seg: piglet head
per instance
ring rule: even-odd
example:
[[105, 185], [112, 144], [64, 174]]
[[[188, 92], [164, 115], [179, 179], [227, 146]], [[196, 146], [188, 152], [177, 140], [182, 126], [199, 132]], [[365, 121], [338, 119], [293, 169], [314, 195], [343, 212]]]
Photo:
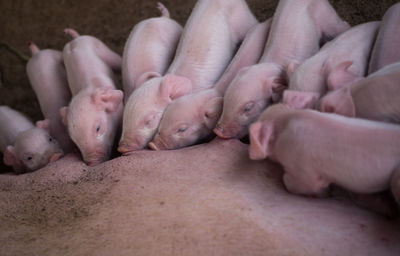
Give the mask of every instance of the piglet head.
[[180, 97], [191, 93], [192, 89], [192, 85], [190, 80], [184, 77], [183, 77], [170, 74], [163, 77], [157, 77], [149, 80], [132, 93], [126, 104], [123, 117], [123, 127], [121, 139], [119, 144], [118, 151], [124, 154], [128, 154], [133, 151], [143, 149], [154, 136], [157, 131], [160, 121], [164, 111], [169, 104]]
[[200, 140], [212, 135], [212, 130], [215, 126], [218, 119], [222, 111], [223, 98], [219, 96], [215, 90], [209, 89], [193, 94], [188, 95], [180, 98], [175, 101], [168, 106], [163, 116], [158, 128], [158, 132], [153, 141], [149, 143], [149, 147], [155, 150], [166, 149], [176, 149], [192, 145]]
[[59, 159], [63, 154], [62, 150], [55, 139], [50, 136], [47, 130], [37, 127], [38, 128], [33, 128], [18, 134], [15, 144], [7, 146], [4, 156], [4, 160], [5, 164], [12, 166], [16, 172], [33, 171], [46, 166], [49, 162], [53, 162]]
[[248, 134], [248, 126], [255, 121], [262, 111], [273, 102], [273, 98], [278, 98], [286, 86], [284, 81], [280, 78], [281, 71], [279, 67], [271, 63], [264, 63], [242, 69], [229, 86], [224, 96], [223, 111], [221, 116], [214, 130], [217, 135], [222, 138], [241, 138]]
[[122, 91], [109, 88], [99, 88], [92, 90], [85, 90], [76, 95], [72, 100], [69, 107], [65, 107], [60, 110], [62, 116], [65, 123], [67, 123], [68, 132], [71, 138], [79, 148], [86, 163], [91, 166], [96, 165], [109, 159], [114, 139], [122, 117], [123, 105], [122, 103], [123, 95]]
[[355, 117], [356, 114], [354, 102], [351, 94], [351, 90], [349, 87], [345, 87], [338, 90], [329, 93], [322, 98], [319, 103], [319, 111], [329, 113], [334, 113], [350, 117]]

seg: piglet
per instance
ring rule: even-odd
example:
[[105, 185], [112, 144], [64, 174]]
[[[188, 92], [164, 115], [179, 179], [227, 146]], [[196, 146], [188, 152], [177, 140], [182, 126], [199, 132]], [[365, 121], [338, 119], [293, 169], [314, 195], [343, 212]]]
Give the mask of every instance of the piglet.
[[169, 65], [172, 60], [174, 54], [182, 31], [182, 26], [172, 19], [167, 8], [159, 2], [158, 7], [162, 15], [161, 17], [147, 19], [142, 21], [134, 26], [125, 45], [122, 57], [122, 82], [125, 99], [129, 98], [132, 92], [142, 84], [153, 77], [160, 74], [164, 74]]
[[149, 80], [132, 93], [127, 102], [124, 112], [122, 136], [119, 144], [118, 151], [124, 154], [143, 148], [149, 143], [154, 136], [164, 111], [171, 102], [182, 96], [209, 88], [213, 85], [222, 74], [232, 57], [237, 45], [242, 41], [248, 30], [255, 25], [257, 21], [244, 0], [199, 0], [193, 10], [184, 28], [175, 57], [165, 76], [160, 75]]
[[162, 118], [156, 135], [153, 141], [149, 143], [149, 147], [155, 150], [164, 149], [175, 149], [191, 145], [203, 139], [210, 137], [222, 110], [222, 97], [227, 87], [241, 68], [252, 65], [258, 61], [262, 54], [268, 36], [271, 19], [254, 26], [247, 34], [240, 47], [229, 65], [219, 80], [212, 88], [184, 96], [176, 100], [168, 106]]
[[279, 100], [283, 91], [287, 86], [285, 70], [288, 64], [293, 61], [302, 62], [316, 53], [323, 42], [335, 37], [349, 28], [348, 24], [342, 21], [327, 0], [281, 0], [274, 15], [271, 27], [271, 31], [259, 64], [246, 68], [240, 72], [227, 89], [224, 97], [223, 112], [214, 131], [220, 138], [241, 138], [248, 134], [248, 125], [256, 120], [262, 111], [274, 101]]
[[356, 81], [367, 75], [368, 63], [371, 51], [379, 26], [380, 22], [370, 22], [353, 27], [345, 32], [323, 46], [319, 52], [304, 62], [299, 67], [299, 63], [295, 61], [289, 64], [287, 72], [289, 77], [289, 88], [283, 92], [283, 103], [287, 104], [291, 107], [299, 109], [306, 108], [314, 108], [319, 98], [325, 94], [328, 90], [338, 89]]
[[400, 41], [400, 3], [395, 4], [387, 10], [382, 20], [381, 24], [371, 56], [368, 73], [373, 73], [377, 71], [387, 65], [400, 61], [400, 53], [399, 49]]
[[91, 36], [81, 36], [74, 30], [66, 28], [65, 33], [71, 35], [74, 39], [65, 45], [63, 55], [66, 68], [68, 81], [73, 97], [68, 107], [61, 108], [60, 112], [63, 117], [63, 121], [67, 126], [69, 134], [82, 153], [84, 161], [89, 165], [93, 166], [109, 159], [117, 129], [120, 125], [123, 108], [123, 92], [116, 89], [116, 79], [113, 71], [119, 71], [121, 68], [121, 57], [109, 49], [106, 45], [96, 38]]
[[268, 158], [281, 164], [285, 172], [283, 180], [287, 189], [292, 193], [317, 196], [325, 196], [330, 183], [335, 184], [356, 193], [365, 194], [383, 191], [389, 188], [392, 174], [399, 168], [400, 158], [400, 126], [386, 123], [346, 117], [334, 114], [321, 113], [313, 110], [301, 110], [293, 109], [284, 104], [277, 104], [264, 111], [257, 122], [250, 126], [250, 158], [254, 160]]
[[357, 117], [386, 122], [400, 123], [400, 88], [399, 84], [400, 78], [400, 62], [397, 62], [384, 67], [376, 72], [371, 74], [366, 78], [361, 80], [354, 84], [329, 93], [321, 99], [318, 107], [321, 112], [331, 112], [350, 117]]
[[15, 172], [19, 173], [27, 171], [33, 171], [43, 167], [49, 163], [57, 160], [63, 155], [63, 151], [58, 144], [58, 142], [49, 135], [49, 126], [45, 123], [37, 123], [37, 127], [26, 117], [21, 113], [6, 106], [0, 106], [0, 149], [3, 154], [3, 160], [6, 165], [12, 166]]
[[71, 94], [69, 90], [65, 68], [61, 52], [50, 49], [40, 50], [33, 42], [29, 45], [32, 55], [27, 64], [26, 69], [30, 83], [38, 99], [41, 110], [44, 116], [45, 120], [38, 122], [44, 122], [43, 126], [49, 126], [51, 135], [56, 139], [65, 153], [72, 152], [75, 147], [67, 132], [66, 127], [63, 125], [59, 111], [61, 107], [68, 105], [71, 98]]

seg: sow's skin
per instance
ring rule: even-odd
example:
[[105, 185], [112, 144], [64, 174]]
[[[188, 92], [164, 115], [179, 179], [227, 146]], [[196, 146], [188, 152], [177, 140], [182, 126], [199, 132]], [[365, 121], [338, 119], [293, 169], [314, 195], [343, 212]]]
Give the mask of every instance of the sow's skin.
[[262, 111], [274, 101], [279, 100], [283, 91], [287, 86], [285, 70], [289, 62], [296, 61], [300, 63], [312, 56], [320, 49], [320, 45], [326, 41], [335, 37], [349, 28], [348, 24], [341, 20], [327, 0], [281, 0], [274, 15], [271, 27], [271, 31], [262, 57], [259, 63], [241, 71], [232, 83], [228, 87], [224, 97], [223, 112], [214, 131], [220, 138], [241, 138], [248, 134], [248, 126], [255, 121]]
[[400, 41], [400, 3], [397, 3], [388, 9], [383, 17], [379, 31], [371, 56], [368, 74], [373, 73], [377, 71], [387, 65], [400, 61], [400, 53], [399, 49]]
[[59, 109], [64, 106], [68, 105], [71, 98], [71, 93], [68, 86], [67, 78], [62, 55], [62, 52], [50, 49], [40, 50], [33, 42], [29, 45], [32, 55], [27, 64], [26, 71], [31, 85], [38, 99], [41, 110], [45, 119], [45, 120], [38, 122], [43, 122], [45, 126], [49, 126], [51, 135], [56, 139], [65, 153], [70, 153], [76, 148], [69, 136], [66, 128], [62, 121]]
[[383, 191], [389, 189], [391, 178], [395, 170], [399, 170], [400, 146], [400, 126], [386, 123], [346, 117], [334, 114], [321, 113], [313, 110], [301, 110], [293, 109], [284, 104], [277, 104], [264, 111], [257, 122], [250, 126], [250, 146], [249, 153], [251, 159], [256, 160], [268, 158], [281, 164], [285, 172], [282, 178], [288, 191], [298, 194], [317, 196], [326, 196], [330, 184], [334, 184], [356, 193], [367, 194]]
[[29, 255], [51, 256], [56, 255], [122, 255], [205, 256], [237, 255], [256, 256], [264, 255], [305, 256], [367, 255], [400, 256], [400, 220], [390, 220], [356, 206], [345, 197], [325, 198], [317, 199], [293, 195], [286, 191], [281, 180], [281, 168], [267, 160], [254, 162], [248, 158], [248, 146], [236, 140], [215, 140], [210, 143], [177, 150], [149, 151], [139, 151], [129, 156], [116, 158], [94, 167], [85, 166], [76, 156], [69, 155], [38, 171], [17, 177], [13, 175], [0, 175], [0, 250], [2, 256]]
[[222, 74], [232, 58], [237, 45], [242, 41], [248, 31], [255, 25], [257, 21], [244, 0], [199, 0], [193, 10], [184, 28], [175, 57], [165, 76], [160, 75], [149, 80], [132, 93], [126, 104], [124, 112], [122, 136], [119, 144], [118, 151], [124, 154], [144, 148], [154, 137], [164, 111], [171, 102], [182, 96], [209, 88], [213, 85]]
[[12, 166], [15, 172], [18, 173], [36, 170], [45, 166], [50, 162], [54, 162], [63, 156], [63, 150], [59, 147], [58, 142], [49, 135], [49, 126], [45, 123], [38, 123], [36, 127], [29, 119], [19, 112], [10, 108], [7, 106], [0, 106], [0, 149], [3, 154], [3, 160], [6, 165]]
[[320, 111], [334, 113], [350, 117], [357, 117], [386, 122], [400, 123], [400, 88], [399, 84], [400, 78], [400, 62], [396, 62], [383, 68], [354, 84], [329, 93], [320, 100], [319, 107]]
[[121, 57], [112, 51], [99, 40], [91, 36], [81, 36], [75, 31], [71, 29], [66, 29], [65, 32], [75, 38], [64, 46], [63, 55], [66, 68], [68, 81], [73, 97], [68, 107], [63, 107], [60, 111], [64, 122], [68, 128], [69, 135], [81, 151], [84, 161], [89, 165], [95, 165], [100, 163], [109, 159], [114, 140], [117, 130], [120, 125], [123, 109], [123, 92], [115, 88], [116, 81], [113, 71], [119, 71], [121, 67]]
[[167, 8], [159, 2], [158, 7], [161, 13], [161, 17], [147, 19], [142, 21], [134, 26], [124, 47], [122, 58], [122, 82], [125, 100], [127, 100], [133, 91], [145, 82], [153, 77], [165, 73], [173, 57], [182, 32], [182, 26], [172, 19]]
[[261, 56], [269, 33], [270, 24], [272, 19], [268, 20], [253, 27], [247, 34], [240, 47], [229, 65], [219, 80], [212, 88], [184, 96], [174, 101], [167, 107], [159, 125], [158, 132], [152, 142], [149, 143], [149, 147], [155, 150], [170, 149], [174, 149], [192, 145], [201, 140], [206, 139], [212, 136], [212, 130], [215, 126], [218, 119], [222, 112], [223, 98], [224, 93], [227, 87], [241, 68], [255, 64]]
[[293, 108], [299, 109], [308, 108], [315, 108], [318, 100], [329, 90], [335, 90], [350, 84], [366, 76], [368, 71], [368, 61], [370, 57], [370, 53], [373, 46], [380, 22], [370, 22], [353, 27], [345, 32], [323, 46], [319, 52], [304, 62], [299, 66], [299, 62], [293, 62], [288, 65], [289, 88], [283, 92], [283, 102]]

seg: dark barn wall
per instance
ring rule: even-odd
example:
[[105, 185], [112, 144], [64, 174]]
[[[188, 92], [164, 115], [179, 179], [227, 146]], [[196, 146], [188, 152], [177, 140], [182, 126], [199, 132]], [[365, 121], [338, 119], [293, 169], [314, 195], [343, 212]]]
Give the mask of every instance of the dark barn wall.
[[[29, 56], [28, 41], [34, 41], [40, 48], [50, 48], [62, 50], [64, 44], [70, 39], [63, 35], [63, 28], [72, 27], [82, 34], [89, 34], [97, 37], [103, 41], [115, 51], [122, 54], [123, 46], [132, 27], [141, 20], [159, 15], [156, 5], [157, 1], [141, 0], [61, 0], [57, 1], [41, 0], [0, 0], [0, 43], [6, 43], [25, 55]], [[0, 44], [0, 105], [8, 105], [26, 114], [35, 121], [42, 118], [36, 98], [30, 87], [25, 70], [25, 63], [12, 52]], [[341, 16], [352, 25], [374, 20], [379, 20], [387, 9], [397, 0], [355, 0], [351, 1], [345, 0], [329, 0]], [[183, 25], [190, 14], [196, 0], [162, 0], [169, 10], [172, 17]], [[272, 16], [278, 2], [277, 0], [246, 0], [260, 21]], [[2, 164], [0, 170], [6, 169]]]

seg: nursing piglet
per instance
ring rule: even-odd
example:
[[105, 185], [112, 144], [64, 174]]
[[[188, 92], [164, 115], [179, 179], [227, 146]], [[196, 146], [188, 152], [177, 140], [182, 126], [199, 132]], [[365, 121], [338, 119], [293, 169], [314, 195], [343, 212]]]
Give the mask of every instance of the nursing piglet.
[[289, 88], [283, 92], [283, 103], [288, 104], [290, 107], [299, 109], [306, 108], [314, 108], [319, 98], [325, 94], [330, 89], [338, 89], [352, 83], [361, 78], [367, 75], [368, 62], [379, 26], [380, 22], [370, 22], [353, 27], [345, 32], [323, 46], [319, 52], [304, 62], [299, 66], [299, 62], [293, 62], [288, 65]]
[[388, 122], [399, 123], [400, 121], [400, 88], [399, 84], [400, 78], [400, 62], [397, 62], [384, 67], [376, 72], [371, 74], [367, 77], [350, 86], [339, 89], [329, 93], [321, 99], [318, 108], [323, 112], [331, 112], [351, 117], [358, 117], [373, 120]]
[[381, 25], [379, 30], [373, 50], [371, 56], [368, 73], [373, 73], [377, 71], [387, 65], [400, 61], [400, 53], [399, 49], [400, 41], [400, 3], [397, 3], [388, 9], [382, 19]]
[[69, 136], [65, 126], [63, 125], [59, 109], [64, 106], [68, 105], [71, 98], [71, 93], [68, 86], [67, 77], [62, 56], [62, 52], [50, 49], [40, 50], [33, 42], [29, 46], [32, 53], [32, 57], [29, 60], [26, 67], [27, 74], [31, 85], [38, 99], [41, 110], [45, 119], [45, 120], [38, 122], [43, 122], [45, 126], [49, 126], [50, 133], [58, 142], [65, 153], [72, 152], [75, 147]]
[[262, 54], [268, 36], [271, 20], [271, 19], [257, 25], [248, 32], [240, 47], [229, 65], [219, 80], [212, 88], [184, 96], [171, 103], [167, 108], [162, 118], [156, 135], [153, 141], [149, 143], [149, 147], [155, 150], [166, 149], [175, 149], [191, 145], [203, 139], [210, 137], [222, 110], [223, 98], [224, 93], [227, 87], [241, 68], [257, 63]]
[[334, 114], [321, 113], [313, 110], [301, 110], [293, 109], [284, 104], [277, 104], [264, 111], [257, 122], [250, 126], [250, 158], [254, 160], [268, 158], [281, 164], [285, 172], [283, 179], [285, 186], [291, 193], [320, 196], [325, 196], [330, 184], [335, 184], [356, 193], [365, 194], [383, 191], [389, 188], [393, 172], [399, 168], [400, 158], [400, 126], [396, 125], [354, 118], [349, 118]]
[[165, 76], [156, 77], [149, 80], [132, 93], [127, 102], [125, 107], [123, 121], [123, 129], [118, 151], [122, 153], [127, 154], [132, 151], [144, 148], [154, 136], [164, 111], [171, 102], [182, 96], [209, 88], [213, 85], [222, 74], [232, 58], [237, 45], [241, 42], [249, 29], [258, 23], [244, 0], [199, 0], [193, 10], [184, 28], [175, 57]]
[[167, 8], [159, 2], [158, 7], [162, 15], [161, 17], [147, 19], [139, 23], [134, 26], [124, 47], [122, 58], [122, 82], [125, 100], [127, 100], [133, 91], [145, 82], [155, 76], [159, 76], [160, 74], [164, 74], [173, 58], [183, 27], [171, 18]]
[[28, 171], [33, 171], [43, 167], [49, 163], [58, 160], [63, 154], [63, 150], [59, 147], [58, 142], [49, 135], [49, 127], [40, 123], [36, 127], [29, 119], [19, 112], [12, 109], [6, 106], [0, 106], [0, 150], [4, 153], [3, 160], [5, 164], [13, 167], [14, 171], [18, 173]]
[[84, 161], [89, 165], [95, 165], [109, 159], [115, 135], [120, 124], [123, 108], [123, 95], [122, 91], [116, 89], [116, 79], [113, 71], [119, 71], [121, 67], [121, 57], [109, 49], [106, 45], [96, 38], [91, 36], [81, 36], [75, 31], [71, 29], [66, 29], [65, 32], [74, 38], [71, 42], [67, 43], [63, 51], [63, 55], [66, 68], [68, 81], [73, 97], [68, 107], [63, 107], [60, 111], [63, 117], [63, 121], [67, 126], [69, 134], [72, 139], [79, 148], [83, 156]]
[[302, 62], [313, 55], [319, 50], [322, 43], [334, 37], [348, 29], [349, 25], [340, 18], [327, 0], [281, 0], [274, 15], [271, 27], [271, 31], [259, 64], [252, 66], [241, 71], [227, 89], [224, 97], [223, 112], [214, 131], [220, 138], [240, 138], [248, 134], [248, 127], [272, 101], [276, 101], [280, 98], [283, 91], [287, 87], [286, 74], [285, 70], [288, 64], [293, 61]]

